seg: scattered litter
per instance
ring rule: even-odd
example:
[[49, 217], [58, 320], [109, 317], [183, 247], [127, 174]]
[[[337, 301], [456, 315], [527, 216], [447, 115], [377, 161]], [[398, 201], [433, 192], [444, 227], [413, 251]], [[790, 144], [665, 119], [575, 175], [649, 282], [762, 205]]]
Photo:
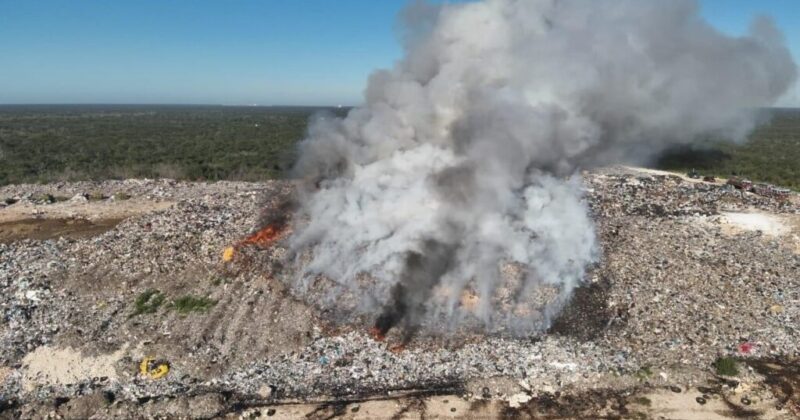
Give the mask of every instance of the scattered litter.
[[222, 258], [224, 262], [230, 262], [234, 259], [235, 251], [234, 247], [230, 246], [224, 249]]
[[143, 358], [140, 364], [140, 374], [151, 379], [160, 379], [166, 376], [170, 370], [170, 366], [168, 362], [164, 360], [159, 360], [151, 356]]

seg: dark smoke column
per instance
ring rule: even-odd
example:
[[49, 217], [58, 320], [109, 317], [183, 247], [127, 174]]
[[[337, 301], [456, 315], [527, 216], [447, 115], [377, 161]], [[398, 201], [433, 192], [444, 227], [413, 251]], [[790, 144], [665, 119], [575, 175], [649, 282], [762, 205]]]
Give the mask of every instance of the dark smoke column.
[[[620, 161], [644, 161], [665, 148], [711, 134], [741, 140], [753, 127], [752, 109], [773, 104], [795, 81], [796, 68], [779, 32], [768, 19], [756, 19], [748, 37], [728, 38], [703, 21], [693, 0], [488, 0], [479, 2], [438, 7], [418, 3], [409, 10], [406, 55], [393, 69], [374, 72], [367, 87], [365, 106], [352, 110], [345, 119], [322, 117], [312, 123], [295, 171], [309, 182], [302, 195], [302, 219], [309, 221], [293, 236], [293, 247], [303, 256], [294, 288], [302, 294], [320, 273], [335, 282], [325, 296], [308, 296], [320, 305], [336, 308], [350, 301], [350, 310], [413, 326], [451, 328], [477, 322], [486, 330], [525, 334], [543, 329], [583, 277], [587, 266], [599, 259], [599, 250], [582, 195], [578, 170]], [[474, 308], [464, 304], [464, 295], [476, 296]]]

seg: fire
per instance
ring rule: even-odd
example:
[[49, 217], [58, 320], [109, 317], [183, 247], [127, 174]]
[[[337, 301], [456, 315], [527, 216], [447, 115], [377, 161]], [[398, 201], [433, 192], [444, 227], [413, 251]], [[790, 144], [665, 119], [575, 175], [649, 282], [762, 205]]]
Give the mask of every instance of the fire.
[[[375, 341], [382, 342], [386, 340], [386, 335], [387, 331], [384, 331], [378, 327], [374, 326], [369, 329], [368, 333]], [[406, 348], [405, 343], [400, 343], [396, 344], [393, 344], [388, 347], [389, 351], [396, 354], [403, 352]]]
[[379, 341], [384, 341], [386, 337], [385, 332], [380, 329], [381, 328], [375, 327], [371, 327], [369, 330], [369, 334], [374, 340]]
[[238, 244], [239, 246], [252, 245], [266, 248], [282, 236], [283, 231], [282, 226], [275, 224], [270, 224], [246, 238]]
[[224, 249], [222, 259], [225, 263], [233, 261], [234, 258], [238, 249], [245, 246], [255, 246], [261, 248], [267, 248], [284, 235], [285, 231], [285, 225], [278, 223], [271, 223], [263, 228], [235, 244]]

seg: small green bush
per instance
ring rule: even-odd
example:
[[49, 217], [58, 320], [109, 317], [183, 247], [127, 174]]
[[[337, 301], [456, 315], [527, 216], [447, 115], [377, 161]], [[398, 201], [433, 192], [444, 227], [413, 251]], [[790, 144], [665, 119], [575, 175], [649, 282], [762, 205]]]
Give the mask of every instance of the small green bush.
[[717, 374], [721, 376], [734, 376], [739, 373], [736, 361], [730, 357], [721, 357], [716, 360], [714, 364], [715, 369]]
[[645, 366], [641, 368], [634, 375], [640, 380], [645, 380], [652, 376], [652, 371], [650, 366]]
[[194, 312], [205, 312], [215, 305], [217, 301], [204, 297], [198, 297], [187, 295], [175, 300], [171, 307], [181, 314], [188, 314]]
[[143, 314], [148, 314], [156, 312], [163, 302], [165, 298], [164, 294], [157, 290], [153, 289], [148, 289], [137, 296], [137, 297], [134, 303], [134, 311], [131, 316], [131, 317]]

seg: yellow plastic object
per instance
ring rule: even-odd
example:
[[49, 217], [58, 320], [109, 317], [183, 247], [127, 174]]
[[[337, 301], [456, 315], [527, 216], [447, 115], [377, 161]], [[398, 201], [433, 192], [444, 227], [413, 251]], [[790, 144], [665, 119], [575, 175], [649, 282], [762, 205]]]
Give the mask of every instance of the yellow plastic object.
[[151, 379], [158, 379], [162, 378], [167, 375], [170, 369], [169, 363], [165, 361], [161, 360], [157, 360], [151, 356], [143, 358], [140, 364], [140, 373], [145, 376]]
[[234, 247], [231, 246], [224, 249], [222, 258], [224, 262], [228, 262], [232, 261], [234, 257], [235, 251]]

